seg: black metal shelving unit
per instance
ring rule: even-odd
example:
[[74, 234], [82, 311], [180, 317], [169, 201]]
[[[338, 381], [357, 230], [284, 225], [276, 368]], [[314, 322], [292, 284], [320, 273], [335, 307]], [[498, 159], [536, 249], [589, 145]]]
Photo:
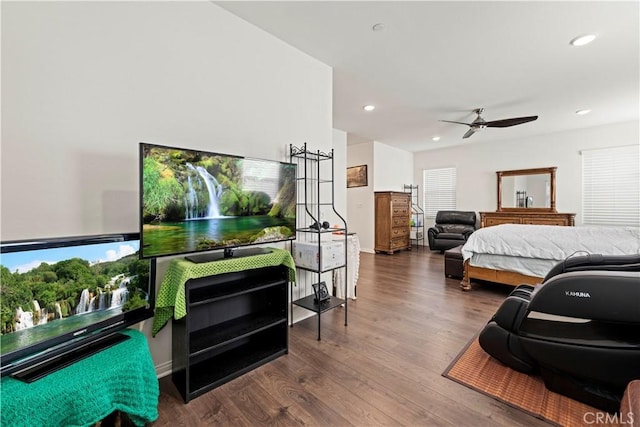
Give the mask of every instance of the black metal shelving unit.
[[[297, 266], [299, 270], [308, 271], [312, 276], [312, 282], [316, 284], [322, 282], [322, 275], [343, 268], [345, 279], [347, 276], [347, 240], [348, 236], [346, 219], [336, 210], [335, 204], [334, 169], [334, 154], [333, 149], [327, 153], [317, 150], [311, 151], [305, 142], [301, 147], [290, 145], [290, 162], [297, 164], [297, 238], [297, 242], [307, 243], [317, 245], [316, 249], [319, 256], [317, 268], [312, 268]], [[344, 325], [347, 326], [347, 315], [348, 309], [347, 298], [337, 298], [332, 296], [327, 300], [319, 304], [314, 302], [314, 294], [309, 295], [293, 300], [293, 287], [290, 287], [291, 313], [291, 326], [293, 326], [293, 307], [298, 306], [316, 313], [317, 321], [317, 339], [321, 341], [321, 314], [332, 309], [344, 306]], [[322, 264], [322, 237], [327, 233], [340, 233], [344, 238], [343, 242], [344, 246], [344, 264], [336, 267], [325, 268]], [[312, 229], [311, 225], [316, 224], [320, 225], [330, 215], [338, 219], [339, 224], [324, 228], [320, 226]], [[347, 296], [347, 280], [344, 280], [344, 295]], [[291, 245], [293, 250], [295, 243]]]
[[410, 185], [404, 184], [404, 192], [410, 193], [411, 209], [410, 242], [418, 247], [421, 243], [424, 248], [425, 242], [424, 210], [419, 206], [419, 189], [418, 185]]

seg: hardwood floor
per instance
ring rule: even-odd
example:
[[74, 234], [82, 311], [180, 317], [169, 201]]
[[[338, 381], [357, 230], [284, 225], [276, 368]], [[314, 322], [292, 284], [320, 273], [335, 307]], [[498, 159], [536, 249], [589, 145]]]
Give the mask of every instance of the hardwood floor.
[[200, 425], [247, 426], [273, 425], [346, 426], [435, 426], [443, 425], [470, 426], [540, 426], [548, 424], [443, 377], [442, 373], [467, 342], [480, 330], [512, 288], [500, 285], [487, 284], [475, 287], [472, 292], [463, 292], [458, 288], [459, 280], [444, 278], [443, 255], [416, 248], [391, 255], [362, 253], [357, 286], [357, 299], [348, 305], [348, 326], [344, 327], [344, 313], [342, 307], [322, 314], [322, 341], [316, 341], [316, 316], [295, 324], [290, 330], [290, 353], [184, 404], [169, 375], [160, 380], [159, 418], [153, 426]]

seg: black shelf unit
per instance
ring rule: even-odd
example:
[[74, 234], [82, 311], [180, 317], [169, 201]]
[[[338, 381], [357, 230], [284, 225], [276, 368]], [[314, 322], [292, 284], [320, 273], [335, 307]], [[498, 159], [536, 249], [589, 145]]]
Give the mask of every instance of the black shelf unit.
[[[322, 236], [327, 233], [341, 233], [344, 250], [344, 264], [339, 266], [330, 268], [324, 268], [318, 259], [318, 268], [310, 268], [296, 265], [298, 269], [309, 272], [312, 276], [312, 281], [316, 284], [322, 282], [322, 275], [338, 269], [344, 269], [344, 278], [348, 277], [347, 272], [348, 233], [346, 220], [336, 209], [334, 180], [335, 174], [333, 149], [327, 153], [316, 150], [310, 150], [305, 142], [301, 147], [290, 145], [290, 161], [297, 165], [298, 198], [297, 205], [298, 226], [297, 230], [297, 241], [317, 245], [317, 253], [322, 254]], [[321, 314], [329, 310], [339, 307], [344, 307], [344, 326], [348, 325], [348, 307], [347, 298], [338, 298], [331, 296], [329, 300], [314, 304], [314, 294], [293, 300], [293, 286], [290, 290], [291, 310], [291, 324], [293, 328], [293, 307], [297, 306], [315, 312], [317, 319], [317, 339], [321, 341]], [[310, 228], [312, 224], [322, 224], [323, 214], [335, 217], [341, 223], [337, 226]], [[347, 280], [344, 280], [344, 295], [347, 296]]]
[[410, 193], [411, 211], [410, 238], [411, 243], [417, 246], [421, 245], [425, 248], [425, 236], [424, 215], [424, 211], [419, 202], [419, 189], [418, 185], [410, 185], [404, 184], [404, 192]]
[[189, 280], [185, 284], [186, 316], [172, 322], [172, 349], [173, 367], [172, 380], [186, 403], [198, 396], [288, 352], [287, 304], [288, 268], [281, 265], [222, 274]]

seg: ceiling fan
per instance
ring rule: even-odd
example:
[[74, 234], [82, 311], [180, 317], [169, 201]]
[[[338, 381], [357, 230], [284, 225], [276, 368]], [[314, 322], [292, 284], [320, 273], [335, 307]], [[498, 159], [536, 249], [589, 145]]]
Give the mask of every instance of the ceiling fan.
[[535, 121], [539, 116], [533, 116], [513, 118], [491, 121], [485, 121], [481, 116], [485, 108], [477, 108], [472, 111], [477, 114], [477, 118], [470, 123], [459, 122], [457, 121], [441, 120], [439, 121], [446, 122], [466, 125], [471, 128], [463, 135], [463, 139], [469, 137], [475, 133], [485, 128], [490, 127], [503, 128], [517, 125], [533, 121]]

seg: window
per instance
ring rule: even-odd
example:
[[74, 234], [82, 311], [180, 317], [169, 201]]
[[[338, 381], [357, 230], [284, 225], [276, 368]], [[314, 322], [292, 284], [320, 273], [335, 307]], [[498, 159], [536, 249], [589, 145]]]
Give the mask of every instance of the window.
[[439, 210], [456, 210], [456, 167], [449, 168], [430, 169], [423, 171], [424, 205], [424, 209], [426, 218], [434, 218]]
[[582, 160], [583, 186], [582, 190], [583, 208], [583, 224], [591, 225], [640, 226], [640, 145], [628, 146], [602, 149], [586, 150], [582, 152]]

